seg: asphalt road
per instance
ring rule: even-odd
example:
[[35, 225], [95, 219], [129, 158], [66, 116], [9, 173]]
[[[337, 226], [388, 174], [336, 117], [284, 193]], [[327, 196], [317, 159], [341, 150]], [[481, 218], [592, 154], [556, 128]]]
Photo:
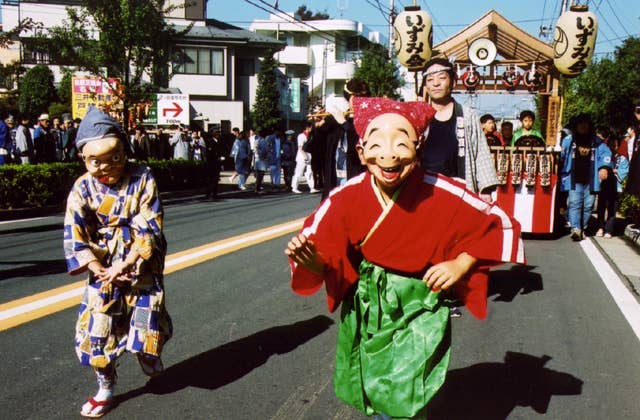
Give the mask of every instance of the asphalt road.
[[[175, 334], [163, 352], [166, 373], [149, 385], [130, 354], [121, 358], [117, 391], [119, 404], [107, 417], [113, 419], [362, 419], [367, 418], [338, 401], [331, 388], [337, 314], [328, 314], [322, 293], [306, 299], [290, 292], [288, 266], [283, 252], [289, 234], [169, 274], [166, 279], [168, 308], [173, 319]], [[481, 322], [464, 312], [463, 318], [453, 320], [453, 355], [447, 382], [432, 405], [432, 419], [624, 419], [640, 417], [640, 357], [640, 344], [579, 246], [564, 238], [525, 241], [529, 267], [502, 266], [492, 274], [489, 318]], [[72, 346], [76, 308], [60, 311], [0, 333], [0, 416], [4, 419], [78, 419], [79, 408], [95, 389], [93, 373], [77, 364]], [[318, 204], [318, 195], [252, 195], [215, 202], [188, 200], [166, 205], [165, 233], [172, 253], [305, 216]], [[61, 215], [25, 222], [0, 224], [0, 304], [80, 280], [66, 275], [62, 252]]]

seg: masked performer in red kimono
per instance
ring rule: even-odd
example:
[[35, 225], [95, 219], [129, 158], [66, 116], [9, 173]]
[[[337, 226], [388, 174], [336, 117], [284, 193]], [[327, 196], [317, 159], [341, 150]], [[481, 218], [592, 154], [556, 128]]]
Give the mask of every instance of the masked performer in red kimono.
[[171, 320], [165, 308], [163, 274], [166, 244], [163, 232], [163, 212], [156, 184], [149, 168], [127, 162], [126, 154], [129, 144], [118, 122], [91, 105], [79, 128], [76, 140], [88, 171], [76, 181], [68, 197], [64, 231], [64, 249], [69, 274], [77, 274], [88, 271], [89, 275], [76, 326], [75, 349], [81, 364], [92, 367], [97, 375], [98, 392], [83, 405], [81, 415], [94, 418], [103, 416], [112, 407], [116, 378], [116, 360], [125, 351], [135, 353], [144, 373], [153, 377], [163, 370], [160, 355], [164, 344], [172, 334]]
[[306, 219], [302, 232], [289, 241], [285, 254], [289, 256], [292, 269], [292, 289], [302, 295], [311, 295], [325, 285], [329, 310], [333, 311], [342, 303], [334, 381], [335, 392], [340, 398], [369, 415], [377, 413], [395, 417], [423, 417], [428, 403], [444, 382], [450, 355], [450, 324], [448, 304], [450, 299], [461, 298], [472, 313], [479, 318], [485, 318], [488, 268], [503, 262], [525, 263], [519, 224], [497, 206], [486, 203], [477, 195], [465, 189], [464, 183], [434, 173], [424, 172], [418, 165], [422, 134], [435, 112], [426, 102], [403, 103], [381, 98], [354, 98], [354, 123], [361, 140], [358, 146], [359, 157], [368, 171], [348, 181], [346, 185], [333, 191], [314, 213]]

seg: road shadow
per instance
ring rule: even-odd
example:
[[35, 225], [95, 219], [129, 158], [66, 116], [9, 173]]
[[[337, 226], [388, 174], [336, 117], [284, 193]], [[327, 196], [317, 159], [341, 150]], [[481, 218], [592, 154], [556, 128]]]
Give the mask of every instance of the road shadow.
[[524, 295], [536, 291], [541, 291], [544, 289], [541, 275], [532, 271], [537, 267], [535, 266], [515, 265], [506, 270], [496, 270], [490, 272], [488, 288], [488, 296], [498, 295], [492, 301], [512, 302], [516, 295], [520, 294]]
[[581, 395], [583, 381], [568, 373], [559, 372], [543, 367], [552, 358], [546, 355], [541, 357], [515, 352], [507, 352], [503, 363], [482, 363], [459, 369], [449, 371], [444, 385], [426, 409], [430, 419], [470, 419], [496, 420], [507, 418], [516, 406], [531, 407], [536, 413], [543, 414], [547, 412], [551, 398], [556, 395]]
[[59, 260], [40, 260], [18, 261], [4, 261], [0, 262], [0, 266], [5, 265], [24, 265], [24, 266], [12, 268], [4, 270], [0, 270], [0, 281], [7, 279], [18, 277], [30, 277], [66, 273], [67, 269], [65, 259]]
[[115, 397], [118, 404], [146, 393], [157, 394], [167, 394], [175, 392], [187, 387], [192, 387], [213, 390], [233, 382], [239, 379], [265, 363], [273, 355], [288, 353], [296, 348], [327, 330], [334, 322], [331, 318], [324, 316], [317, 316], [310, 319], [286, 325], [269, 328], [254, 334], [201, 353], [167, 368], [162, 375], [151, 379], [144, 386]]

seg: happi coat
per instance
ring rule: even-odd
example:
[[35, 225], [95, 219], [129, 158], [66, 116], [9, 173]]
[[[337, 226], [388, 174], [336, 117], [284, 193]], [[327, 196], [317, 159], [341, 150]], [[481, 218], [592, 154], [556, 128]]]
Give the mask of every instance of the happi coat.
[[[444, 381], [449, 361], [449, 312], [446, 301], [456, 297], [463, 300], [471, 313], [480, 318], [486, 317], [488, 268], [501, 262], [525, 263], [519, 224], [498, 207], [484, 202], [477, 195], [466, 190], [464, 183], [417, 168], [386, 205], [368, 172], [349, 180], [345, 186], [335, 190], [305, 222], [302, 231], [315, 245], [326, 266], [322, 275], [315, 274], [291, 261], [293, 291], [308, 296], [325, 286], [329, 311], [333, 311], [342, 303], [334, 385], [338, 397], [368, 414], [381, 413], [396, 417], [409, 417], [419, 414]], [[427, 269], [434, 264], [454, 259], [464, 251], [479, 260], [466, 278], [456, 284], [455, 295], [430, 290], [421, 280]]]
[[77, 356], [82, 364], [100, 368], [105, 367], [125, 351], [144, 354], [148, 356], [159, 356], [163, 346], [172, 334], [171, 320], [165, 308], [163, 274], [166, 251], [166, 242], [162, 231], [163, 221], [163, 211], [155, 181], [149, 167], [129, 163], [121, 180], [113, 185], [102, 184], [88, 172], [77, 179], [68, 197], [64, 226], [64, 249], [68, 272], [73, 275], [84, 272], [91, 261], [98, 260], [107, 268], [117, 261], [122, 261], [135, 248], [141, 255], [132, 271], [130, 285], [121, 286], [100, 284], [90, 271], [76, 326], [75, 344]]

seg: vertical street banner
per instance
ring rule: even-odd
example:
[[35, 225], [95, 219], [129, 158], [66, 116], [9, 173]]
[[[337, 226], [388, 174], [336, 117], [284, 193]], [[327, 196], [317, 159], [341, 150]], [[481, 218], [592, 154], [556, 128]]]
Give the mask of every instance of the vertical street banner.
[[291, 78], [290, 86], [291, 96], [291, 110], [294, 114], [300, 112], [301, 104], [300, 78]]
[[89, 105], [92, 104], [105, 108], [122, 108], [116, 96], [118, 88], [119, 80], [114, 78], [104, 79], [98, 77], [72, 77], [72, 114], [73, 118], [84, 118]]

